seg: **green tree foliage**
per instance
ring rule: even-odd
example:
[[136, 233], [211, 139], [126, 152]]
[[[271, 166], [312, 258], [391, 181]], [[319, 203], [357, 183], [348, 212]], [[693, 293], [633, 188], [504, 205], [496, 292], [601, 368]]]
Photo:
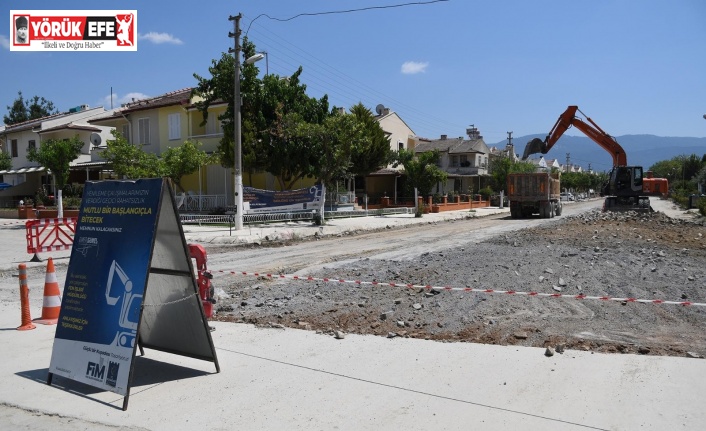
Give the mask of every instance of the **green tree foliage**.
[[0, 170], [8, 170], [12, 168], [12, 161], [11, 157], [8, 153], [1, 151], [0, 152]]
[[492, 181], [492, 189], [496, 191], [504, 190], [506, 188], [507, 176], [511, 173], [530, 173], [536, 171], [536, 167], [533, 163], [525, 161], [519, 161], [517, 162], [507, 157], [495, 157], [491, 159], [489, 168]]
[[57, 188], [62, 190], [68, 179], [69, 173], [70, 163], [76, 159], [80, 154], [84, 144], [77, 135], [72, 138], [66, 139], [51, 139], [41, 142], [40, 149], [30, 148], [27, 155], [28, 161], [34, 161], [51, 170], [55, 176]]
[[44, 97], [34, 96], [31, 99], [25, 100], [20, 90], [17, 99], [14, 100], [12, 106], [7, 106], [8, 114], [3, 117], [3, 122], [7, 125], [11, 125], [16, 124], [30, 120], [41, 118], [58, 113], [52, 102], [45, 99]]
[[162, 155], [163, 169], [163, 175], [170, 178], [180, 191], [185, 191], [181, 185], [181, 178], [186, 175], [196, 172], [202, 166], [208, 164], [209, 160], [209, 156], [203, 151], [199, 149], [200, 143], [187, 140], [181, 145], [167, 149]]
[[155, 155], [144, 151], [141, 146], [132, 145], [118, 132], [112, 131], [114, 139], [107, 141], [107, 148], [101, 152], [101, 156], [112, 165], [113, 171], [120, 177], [124, 177], [130, 179], [162, 177], [164, 174], [164, 168], [159, 158]]
[[[241, 61], [241, 96], [242, 100], [241, 119], [242, 126], [241, 133], [243, 170], [264, 169], [276, 174], [283, 169], [270, 170], [271, 159], [292, 153], [286, 149], [282, 149], [281, 145], [287, 143], [280, 140], [283, 135], [282, 127], [296, 117], [289, 114], [298, 114], [297, 120], [320, 125], [328, 115], [328, 97], [317, 99], [306, 96], [306, 86], [300, 83], [299, 78], [302, 72], [300, 67], [291, 77], [283, 78], [276, 75], [267, 75], [260, 81], [257, 76], [259, 70], [254, 64], [248, 65]], [[219, 151], [223, 154], [222, 163], [225, 167], [234, 166], [234, 86], [235, 62], [231, 55], [223, 53], [219, 60], [213, 60], [209, 72], [212, 77], [206, 78], [193, 74], [198, 83], [193, 93], [204, 100], [196, 104], [206, 121], [208, 117], [207, 109], [211, 104], [225, 101], [228, 105], [226, 112], [218, 118], [223, 124], [224, 136], [219, 144]], [[245, 38], [243, 42], [243, 58], [248, 58], [255, 54], [255, 46]], [[293, 166], [289, 171], [303, 171]]]
[[364, 176], [376, 171], [394, 161], [395, 156], [390, 147], [390, 141], [374, 117], [371, 111], [365, 107], [362, 103], [358, 103], [350, 109], [351, 114], [355, 117], [361, 128], [362, 137], [353, 147], [351, 151], [351, 165], [350, 172], [355, 175]]
[[181, 145], [169, 148], [159, 157], [154, 154], [145, 152], [142, 147], [128, 143], [126, 139], [118, 132], [112, 131], [114, 139], [107, 142], [107, 148], [101, 152], [101, 156], [111, 163], [114, 172], [120, 177], [131, 179], [163, 177], [169, 177], [179, 190], [184, 191], [180, 181], [185, 176], [197, 171], [201, 166], [211, 163], [215, 163], [218, 155], [210, 156], [200, 149], [201, 143], [188, 140]]
[[422, 196], [430, 195], [434, 186], [439, 183], [447, 180], [447, 173], [441, 170], [437, 165], [440, 160], [440, 154], [438, 150], [430, 151], [415, 155], [413, 151], [403, 149], [398, 152], [398, 162], [404, 166], [404, 170], [407, 176], [407, 185], [412, 188], [416, 188]]
[[276, 176], [281, 187], [288, 190], [301, 178], [315, 175], [320, 154], [316, 153], [317, 144], [302, 133], [306, 130], [319, 130], [312, 126], [322, 124], [330, 115], [328, 111], [328, 102], [326, 96], [321, 99], [310, 98], [305, 94], [306, 86], [299, 84], [300, 69], [289, 78], [281, 79], [275, 75], [269, 75], [264, 78], [262, 86], [251, 92], [250, 102], [243, 105], [247, 112], [243, 125], [244, 137], [251, 144], [244, 147], [244, 169], [256, 167], [267, 171]]
[[312, 164], [312, 174], [325, 184], [327, 188], [332, 189], [335, 182], [350, 176], [350, 169], [352, 165], [352, 153], [354, 148], [363, 147], [365, 139], [362, 126], [354, 115], [336, 114], [325, 119], [322, 124], [304, 123], [299, 131], [302, 138], [309, 139], [309, 146], [317, 157]]
[[690, 156], [682, 155], [676, 156], [671, 159], [658, 162], [651, 166], [650, 169], [657, 178], [665, 178], [669, 181], [670, 187], [676, 194], [683, 197], [695, 192], [698, 190], [699, 176], [701, 172], [706, 166], [706, 155], [699, 157], [695, 154], [688, 155]]

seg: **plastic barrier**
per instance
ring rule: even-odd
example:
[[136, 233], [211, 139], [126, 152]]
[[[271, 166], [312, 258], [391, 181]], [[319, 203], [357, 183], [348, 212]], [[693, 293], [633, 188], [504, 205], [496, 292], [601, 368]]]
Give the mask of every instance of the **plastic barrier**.
[[56, 218], [52, 219], [48, 219], [30, 220], [25, 223], [26, 229], [27, 253], [34, 253], [33, 262], [41, 261], [37, 254], [41, 252], [47, 252], [70, 249], [73, 244], [73, 238], [76, 230], [77, 218]]

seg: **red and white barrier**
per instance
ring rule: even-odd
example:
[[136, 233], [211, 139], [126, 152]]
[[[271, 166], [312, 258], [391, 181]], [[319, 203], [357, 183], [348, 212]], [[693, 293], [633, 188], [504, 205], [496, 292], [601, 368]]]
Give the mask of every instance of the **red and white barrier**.
[[543, 298], [555, 298], [585, 300], [613, 301], [615, 302], [657, 304], [687, 306], [706, 307], [706, 303], [693, 302], [689, 301], [672, 301], [656, 299], [641, 299], [626, 297], [592, 296], [581, 294], [575, 295], [555, 293], [548, 293], [529, 291], [502, 290], [490, 289], [483, 289], [464, 287], [434, 286], [430, 285], [408, 284], [401, 283], [352, 280], [325, 278], [317, 278], [309, 276], [303, 276], [276, 274], [267, 274], [246, 272], [224, 271], [211, 271], [227, 274], [260, 277], [260, 276], [275, 279], [287, 279], [305, 281], [314, 281], [363, 285], [378, 286], [401, 287], [413, 289], [441, 290], [492, 294], [499, 294], [516, 295]]
[[55, 218], [49, 219], [30, 220], [25, 223], [26, 229], [27, 253], [34, 253], [38, 261], [37, 253], [42, 252], [47, 252], [70, 249], [72, 247], [78, 218]]

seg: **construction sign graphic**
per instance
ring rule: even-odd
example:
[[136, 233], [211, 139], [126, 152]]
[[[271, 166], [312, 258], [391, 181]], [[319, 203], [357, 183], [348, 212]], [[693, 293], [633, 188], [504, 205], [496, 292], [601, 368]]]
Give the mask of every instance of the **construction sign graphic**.
[[11, 10], [10, 15], [10, 51], [137, 51], [137, 10], [23, 10]]

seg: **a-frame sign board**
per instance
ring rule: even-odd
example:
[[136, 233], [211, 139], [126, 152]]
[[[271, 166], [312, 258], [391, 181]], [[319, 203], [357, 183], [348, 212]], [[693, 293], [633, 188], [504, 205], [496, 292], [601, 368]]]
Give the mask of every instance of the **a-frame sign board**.
[[145, 179], [134, 181], [106, 181], [86, 183], [70, 260], [53, 348], [47, 383], [51, 384], [54, 374], [124, 395], [123, 410], [127, 409], [137, 347], [145, 347], [213, 362], [220, 372], [215, 349], [199, 295], [188, 250], [169, 183], [162, 179]]

